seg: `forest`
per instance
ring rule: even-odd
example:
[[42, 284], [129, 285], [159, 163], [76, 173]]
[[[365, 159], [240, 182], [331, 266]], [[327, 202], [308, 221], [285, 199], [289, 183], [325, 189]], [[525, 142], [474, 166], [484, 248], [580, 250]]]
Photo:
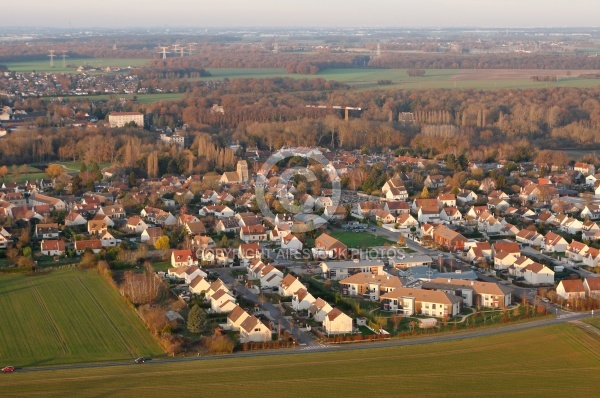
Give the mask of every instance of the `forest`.
[[[350, 91], [343, 85], [318, 79], [238, 79], [219, 86], [198, 87], [181, 100], [146, 104], [116, 99], [105, 101], [48, 101], [40, 99], [28, 99], [15, 102], [15, 108], [42, 110], [45, 115], [35, 120], [38, 130], [28, 130], [12, 133], [0, 141], [0, 163], [9, 164], [63, 160], [105, 162], [119, 161], [146, 174], [148, 170], [147, 160], [153, 152], [158, 164], [150, 174], [160, 174], [164, 171], [177, 173], [215, 169], [224, 170], [233, 165], [233, 155], [223, 152], [231, 142], [272, 150], [289, 145], [323, 146], [335, 149], [395, 150], [410, 146], [416, 155], [443, 159], [449, 154], [457, 155], [466, 154], [472, 161], [496, 161], [501, 159], [523, 161], [534, 159], [538, 150], [576, 148], [595, 149], [600, 147], [600, 88], [577, 89], [569, 88], [482, 91], [472, 90], [378, 90]], [[147, 127], [172, 128], [186, 126], [189, 149], [169, 148], [157, 140], [157, 133], [139, 129], [107, 129], [101, 120], [95, 130], [61, 126], [62, 120], [88, 112], [101, 118], [112, 111], [139, 111], [146, 114]], [[364, 108], [362, 114], [345, 121], [341, 112], [330, 109], [306, 108], [308, 103], [345, 104]], [[209, 159], [203, 160], [198, 148], [204, 153], [209, 145], [204, 141], [197, 141], [200, 135], [215, 144]], [[412, 113], [412, 121], [398, 121], [401, 113]], [[223, 106], [223, 112], [212, 112], [213, 103]]]

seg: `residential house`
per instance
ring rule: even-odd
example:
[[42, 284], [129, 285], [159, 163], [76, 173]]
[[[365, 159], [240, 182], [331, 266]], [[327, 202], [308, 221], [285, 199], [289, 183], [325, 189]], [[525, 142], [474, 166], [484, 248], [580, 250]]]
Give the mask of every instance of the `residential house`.
[[510, 275], [517, 277], [522, 277], [522, 273], [521, 271], [527, 266], [534, 263], [534, 261], [529, 258], [525, 256], [520, 256], [520, 257], [516, 259], [512, 265], [508, 266], [508, 271]]
[[408, 193], [406, 189], [403, 181], [397, 176], [387, 181], [383, 186], [381, 190], [388, 200], [394, 200], [403, 201], [408, 198]]
[[551, 185], [547, 185], [529, 184], [521, 189], [519, 196], [521, 200], [531, 202], [536, 202], [551, 203], [553, 200], [558, 199], [559, 195], [558, 191], [555, 187]]
[[260, 225], [255, 225], [251, 226], [247, 226], [241, 227], [240, 232], [240, 239], [246, 243], [253, 242], [259, 242], [267, 240], [267, 233], [264, 226]]
[[47, 224], [37, 224], [35, 227], [35, 236], [39, 239], [57, 239], [59, 236], [59, 227], [57, 223], [49, 223]]
[[171, 257], [171, 264], [173, 267], [177, 267], [197, 265], [197, 261], [194, 256], [191, 250], [187, 249], [182, 250], [173, 250]]
[[597, 267], [600, 262], [600, 250], [592, 247], [590, 247], [587, 252], [583, 257], [583, 264], [584, 264], [590, 267]]
[[200, 198], [202, 204], [212, 203], [216, 205], [217, 201], [218, 193], [212, 190], [207, 190], [202, 194], [201, 199]]
[[41, 251], [42, 255], [55, 256], [60, 256], [64, 255], [65, 251], [65, 245], [64, 241], [60, 240], [43, 240], [41, 243]]
[[496, 257], [500, 252], [505, 252], [513, 254], [516, 258], [520, 257], [521, 253], [520, 247], [519, 247], [518, 243], [510, 241], [505, 240], [496, 242], [492, 246], [492, 257]]
[[226, 285], [225, 285], [221, 279], [218, 279], [212, 283], [209, 288], [205, 293], [205, 298], [208, 299], [214, 294], [218, 293], [217, 292], [222, 290], [226, 292], [229, 292], [229, 290]]
[[585, 175], [594, 175], [595, 173], [595, 166], [587, 163], [580, 162], [576, 162], [574, 166], [574, 171], [577, 171]]
[[234, 259], [234, 251], [228, 248], [214, 248], [200, 249], [200, 257], [202, 262], [208, 264], [223, 266], [224, 267], [233, 265]]
[[328, 261], [320, 263], [321, 273], [324, 279], [341, 280], [349, 276], [359, 273], [368, 273], [376, 275], [386, 275], [383, 269], [384, 265], [382, 261], [378, 259], [376, 260], [363, 260], [355, 259], [348, 261]]
[[146, 228], [141, 234], [140, 238], [141, 242], [149, 244], [154, 246], [156, 242], [159, 238], [163, 236], [163, 231], [161, 227], [154, 227], [150, 228]]
[[83, 225], [87, 224], [87, 221], [82, 215], [75, 211], [71, 211], [65, 218], [65, 226], [76, 226]]
[[558, 283], [556, 290], [556, 294], [560, 297], [566, 300], [579, 299], [584, 299], [586, 295], [586, 290], [583, 282], [579, 279], [563, 279]]
[[[462, 297], [463, 291], [468, 290], [472, 291], [473, 300], [469, 306], [478, 306], [492, 308], [504, 308], [508, 307], [512, 304], [514, 289], [499, 283], [480, 281], [473, 281], [457, 279], [435, 278], [429, 283], [424, 283], [422, 288], [428, 290], [441, 290], [449, 293], [453, 292]], [[456, 287], [460, 290], [455, 290]]]
[[379, 301], [380, 295], [390, 292], [399, 287], [403, 286], [402, 282], [397, 276], [389, 275], [375, 275], [372, 273], [357, 273], [341, 280], [340, 283], [342, 294], [350, 296], [361, 296], [373, 301]]
[[210, 236], [206, 236], [196, 235], [192, 240], [191, 245], [192, 243], [192, 247], [196, 250], [203, 249], [208, 249], [216, 247], [216, 243], [214, 241]]
[[243, 264], [247, 264], [250, 260], [255, 259], [261, 259], [262, 253], [259, 243], [247, 243], [245, 244], [240, 244], [238, 251], [238, 257]]
[[127, 231], [138, 234], [140, 234], [148, 228], [148, 225], [138, 216], [132, 216], [127, 220], [126, 227]]
[[457, 197], [457, 201], [462, 203], [463, 204], [472, 203], [477, 201], [478, 199], [478, 195], [473, 192], [474, 191], [464, 189], [460, 191], [456, 197]]
[[440, 210], [437, 204], [433, 206], [419, 206], [417, 213], [417, 220], [422, 223], [439, 222], [440, 220]]
[[278, 294], [283, 297], [288, 297], [293, 295], [297, 291], [305, 288], [304, 284], [294, 276], [288, 273], [281, 281], [278, 288]]
[[197, 294], [201, 294], [205, 292], [209, 289], [210, 289], [210, 283], [205, 277], [198, 275], [190, 282], [190, 292]]
[[271, 341], [272, 336], [270, 335], [272, 334], [270, 329], [254, 316], [252, 315], [248, 317], [241, 323], [239, 331], [240, 331], [239, 339], [241, 343], [246, 343], [259, 342], [259, 343]]
[[542, 246], [544, 241], [544, 237], [535, 230], [524, 229], [518, 232], [516, 236], [516, 241], [523, 244], [531, 246]]
[[561, 230], [570, 234], [575, 234], [582, 231], [583, 229], [583, 223], [579, 220], [571, 217], [567, 217], [569, 218], [565, 219], [560, 227]]
[[546, 234], [542, 243], [542, 249], [546, 251], [555, 253], [558, 252], [560, 253], [565, 252], [568, 246], [568, 242], [561, 236], [557, 234], [550, 231]]
[[291, 229], [289, 225], [287, 223], [283, 223], [281, 224], [277, 224], [274, 228], [269, 231], [269, 240], [276, 243], [280, 243], [282, 238], [283, 237], [291, 233]]
[[462, 220], [462, 215], [460, 211], [459, 211], [457, 207], [444, 207], [441, 211], [439, 215], [440, 219], [449, 223], [454, 223], [458, 221]]
[[590, 278], [591, 277], [586, 277], [583, 282], [587, 298], [588, 297], [595, 298], [599, 298], [600, 296], [600, 277], [596, 277]]
[[330, 304], [321, 298], [317, 298], [310, 306], [308, 309], [308, 313], [310, 317], [312, 317], [315, 321], [320, 323], [323, 322], [328, 313], [334, 308]]
[[292, 308], [296, 311], [304, 311], [309, 309], [310, 307], [316, 300], [312, 294], [308, 292], [305, 288], [299, 288], [296, 292], [292, 294]]
[[283, 278], [283, 273], [279, 270], [271, 265], [267, 265], [261, 269], [260, 274], [260, 281], [261, 287], [265, 287], [278, 288]]
[[583, 209], [580, 214], [580, 217], [584, 219], [595, 220], [596, 220], [600, 219], [600, 206], [598, 205], [593, 205], [589, 204], [591, 205], [585, 205]]
[[453, 194], [442, 194], [438, 195], [437, 200], [439, 204], [440, 207], [456, 207], [456, 196]]
[[97, 214], [101, 214], [107, 216], [113, 220], [119, 219], [123, 219], [126, 217], [126, 213], [123, 207], [124, 206], [116, 205], [112, 205], [110, 206], [106, 206], [102, 207], [98, 210]]
[[315, 239], [315, 246], [313, 250], [313, 256], [316, 258], [329, 258], [336, 259], [345, 258], [347, 255], [347, 246], [338, 240], [327, 234], [325, 232]]
[[231, 218], [223, 219], [218, 220], [216, 224], [215, 229], [219, 234], [224, 233], [238, 233], [241, 228], [238, 221], [232, 217]]
[[493, 179], [488, 177], [481, 181], [479, 188], [479, 191], [486, 193], [488, 193], [496, 189], [496, 181]]
[[323, 213], [323, 215], [326, 219], [337, 220], [344, 220], [346, 217], [346, 208], [343, 206], [340, 205], [336, 206], [329, 206], [325, 207], [325, 209]]
[[60, 212], [66, 210], [66, 203], [60, 199], [55, 198], [40, 194], [41, 193], [35, 193], [30, 195], [29, 200], [29, 204], [33, 206], [46, 205], [50, 206], [51, 210]]
[[107, 231], [108, 230], [108, 226], [106, 221], [104, 220], [98, 220], [94, 219], [89, 221], [88, 222], [88, 233], [91, 235], [100, 235]]
[[323, 329], [327, 335], [338, 334], [351, 334], [353, 330], [353, 322], [352, 318], [345, 314], [337, 308], [333, 308], [327, 315], [323, 321]]
[[228, 314], [227, 319], [227, 329], [235, 331], [239, 331], [241, 325], [250, 315], [242, 308], [236, 304], [232, 311]]
[[214, 313], [228, 313], [232, 311], [235, 307], [236, 299], [232, 296], [225, 290], [219, 290], [210, 296], [209, 301], [210, 299], [211, 311]]
[[95, 254], [99, 253], [103, 249], [102, 242], [98, 239], [93, 239], [91, 240], [85, 240], [75, 241], [74, 245], [74, 249], [77, 255], [80, 255], [84, 253], [86, 249], [90, 250]]
[[461, 310], [462, 297], [461, 297], [441, 291], [407, 288], [400, 287], [394, 290], [381, 296], [380, 300], [383, 311], [399, 312], [406, 316], [419, 315], [450, 318], [459, 314]]
[[492, 250], [491, 246], [489, 242], [477, 242], [473, 245], [471, 245], [469, 250], [467, 253], [467, 257], [471, 262], [476, 263], [484, 262], [492, 260]]
[[383, 224], [391, 224], [395, 223], [396, 219], [396, 217], [385, 210], [377, 210], [375, 214], [375, 218], [377, 222], [379, 222]]
[[406, 212], [401, 214], [397, 216], [396, 222], [397, 224], [397, 228], [404, 229], [409, 229], [412, 227], [418, 227], [418, 222], [410, 213]]
[[441, 225], [434, 229], [433, 234], [433, 238], [434, 242], [438, 245], [446, 248], [452, 251], [460, 251], [464, 250], [465, 244], [468, 240], [463, 235], [444, 226]]
[[573, 240], [567, 247], [565, 251], [565, 256], [569, 259], [576, 262], [581, 262], [589, 250], [588, 246], [580, 242]]
[[297, 237], [292, 234], [288, 234], [282, 238], [281, 241], [281, 248], [284, 249], [288, 250], [292, 253], [297, 253], [303, 250], [303, 244]]
[[235, 213], [232, 209], [227, 206], [223, 205], [212, 205], [206, 206], [200, 209], [199, 214], [203, 216], [212, 215], [219, 219], [223, 219], [227, 218], [234, 217]]
[[544, 265], [537, 263], [533, 263], [528, 265], [521, 270], [521, 273], [526, 282], [531, 285], [554, 285], [554, 271], [550, 269]]
[[103, 247], [115, 247], [120, 241], [115, 238], [109, 231], [105, 231], [104, 233], [100, 234], [100, 240], [102, 244]]
[[445, 180], [443, 176], [441, 175], [428, 175], [424, 182], [424, 183], [427, 188], [434, 189], [441, 188], [445, 186]]
[[409, 203], [401, 201], [388, 201], [384, 203], [384, 205], [383, 209], [394, 215], [398, 215], [410, 212], [410, 208]]

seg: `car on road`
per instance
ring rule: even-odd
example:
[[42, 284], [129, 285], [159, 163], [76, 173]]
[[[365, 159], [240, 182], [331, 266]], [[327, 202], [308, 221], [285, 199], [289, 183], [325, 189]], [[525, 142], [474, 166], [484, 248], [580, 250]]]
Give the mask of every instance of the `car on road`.
[[541, 299], [543, 302], [548, 303], [551, 301], [549, 299], [544, 297], [544, 298]]
[[144, 357], [138, 357], [140, 358], [136, 358], [135, 361], [136, 364], [142, 364], [146, 362], [144, 361], [146, 361]]
[[376, 228], [372, 228], [371, 231], [375, 232], [376, 230]]
[[15, 368], [12, 366], [7, 366], [1, 369], [2, 373], [9, 373], [14, 372]]
[[580, 267], [578, 266], [573, 266], [572, 268], [575, 270], [580, 270]]

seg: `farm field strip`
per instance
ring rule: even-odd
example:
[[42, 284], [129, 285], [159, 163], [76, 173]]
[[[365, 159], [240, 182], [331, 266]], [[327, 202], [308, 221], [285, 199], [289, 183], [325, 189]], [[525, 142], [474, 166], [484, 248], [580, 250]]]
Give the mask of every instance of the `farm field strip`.
[[196, 388], [201, 378], [202, 394], [229, 397], [239, 396], [241, 390], [248, 397], [263, 396], [266, 382], [271, 394], [284, 397], [297, 396], [299, 391], [305, 397], [334, 396], [358, 396], [371, 395], [387, 397], [403, 395], [434, 396], [538, 396], [544, 394], [579, 396], [594, 396], [597, 391], [597, 374], [600, 369], [598, 358], [592, 353], [600, 350], [600, 339], [595, 339], [578, 327], [567, 323], [499, 335], [425, 345], [322, 353], [310, 352], [294, 355], [169, 362], [151, 361], [142, 366], [127, 365], [110, 367], [21, 373], [17, 372], [2, 380], [0, 392], [6, 395], [35, 396], [51, 390], [57, 395], [100, 396], [104, 395], [127, 396], [144, 392], [151, 395], [172, 394], [183, 396], [198, 396]]
[[2, 323], [0, 337], [0, 358], [16, 366], [52, 365], [69, 363], [127, 359], [141, 356], [162, 355], [162, 351], [135, 313], [126, 305], [117, 292], [93, 271], [63, 270], [41, 275], [0, 275], [0, 319], [12, 321]]
[[67, 58], [66, 65], [75, 65], [74, 68], [67, 67], [63, 68], [62, 60], [59, 55], [55, 61], [55, 67], [51, 69], [49, 60], [10, 62], [0, 62], [0, 64], [5, 65], [9, 71], [20, 72], [30, 72], [34, 71], [39, 72], [70, 73], [76, 73], [78, 66], [90, 66], [98, 68], [115, 67], [134, 67], [147, 65], [150, 61], [149, 59], [130, 59], [108, 58]]

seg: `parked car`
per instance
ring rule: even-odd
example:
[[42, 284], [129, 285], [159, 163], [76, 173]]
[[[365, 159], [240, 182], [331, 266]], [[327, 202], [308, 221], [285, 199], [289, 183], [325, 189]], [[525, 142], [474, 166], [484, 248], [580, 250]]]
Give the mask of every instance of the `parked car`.
[[16, 369], [12, 366], [7, 366], [1, 369], [2, 373], [10, 373], [14, 371]]
[[551, 301], [549, 299], [544, 297], [543, 299], [542, 297], [542, 301], [546, 303], [548, 303]]
[[136, 359], [135, 358], [135, 363], [137, 364], [141, 364], [145, 363], [145, 359], [144, 357], [140, 357]]

